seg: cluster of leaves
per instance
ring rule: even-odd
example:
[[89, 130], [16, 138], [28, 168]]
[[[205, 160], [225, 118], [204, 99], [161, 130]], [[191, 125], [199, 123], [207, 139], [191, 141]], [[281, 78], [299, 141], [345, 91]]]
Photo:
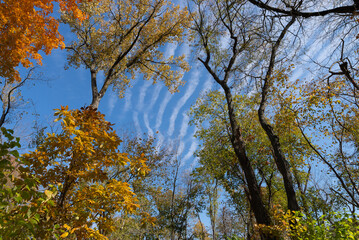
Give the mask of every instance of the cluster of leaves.
[[[51, 208], [52, 218], [52, 223], [58, 224], [67, 230], [62, 236], [73, 235], [79, 238], [97, 237], [113, 231], [113, 218], [115, 213], [122, 212], [134, 212], [138, 207], [137, 200], [128, 183], [117, 180], [110, 174], [112, 168], [128, 164], [135, 168], [138, 174], [145, 174], [148, 170], [145, 163], [146, 159], [141, 157], [129, 159], [126, 153], [119, 152], [120, 139], [112, 128], [110, 123], [104, 120], [104, 115], [90, 107], [79, 110], [70, 110], [66, 107], [63, 107], [54, 114], [58, 117], [55, 121], [61, 121], [62, 129], [60, 133], [48, 134], [35, 151], [22, 155], [27, 163], [27, 170], [38, 177], [41, 186], [45, 188], [50, 185], [57, 186], [57, 193], [55, 197], [56, 204]], [[95, 229], [91, 228], [95, 223]]]
[[[191, 108], [192, 124], [197, 126], [196, 136], [203, 141], [203, 145], [196, 153], [202, 166], [198, 168], [199, 174], [208, 174], [212, 177], [219, 180], [222, 185], [230, 194], [237, 195], [244, 190], [238, 189], [238, 185], [244, 186], [244, 177], [240, 172], [238, 162], [234, 154], [229, 135], [230, 122], [226, 113], [228, 111], [223, 94], [219, 91], [210, 91], [197, 100], [196, 104]], [[258, 179], [262, 182], [264, 181], [268, 188], [274, 188], [272, 189], [264, 190], [268, 197], [269, 205], [283, 201], [282, 196], [283, 192], [278, 191], [284, 187], [276, 177], [275, 166], [270, 143], [260, 125], [256, 112], [258, 105], [258, 95], [250, 96], [243, 95], [239, 96], [234, 96], [233, 103], [236, 107], [236, 115], [244, 132], [242, 137], [246, 144], [248, 155], [252, 160], [253, 164], [259, 169]], [[306, 144], [299, 131], [293, 128], [293, 123], [289, 117], [287, 112], [280, 106], [277, 99], [272, 99], [271, 104], [274, 110], [273, 120], [275, 124], [277, 131], [280, 132], [283, 140], [283, 149], [288, 156], [293, 167], [298, 176], [302, 175], [302, 168], [306, 166], [305, 159], [311, 156], [311, 151]]]
[[19, 73], [16, 69], [20, 64], [27, 68], [33, 65], [32, 60], [36, 60], [37, 64], [41, 64], [41, 58], [40, 51], [43, 51], [47, 54], [51, 53], [51, 50], [59, 47], [64, 48], [63, 38], [58, 31], [58, 22], [51, 14], [54, 8], [54, 3], [59, 3], [61, 9], [65, 11], [70, 11], [80, 20], [84, 19], [84, 16], [77, 5], [82, 0], [23, 0], [21, 1], [15, 0], [0, 1], [0, 44], [1, 48], [0, 59], [0, 76], [11, 81], [20, 81], [20, 77]]
[[274, 226], [256, 226], [257, 228], [261, 228], [267, 231], [275, 232], [275, 235], [288, 239], [308, 240], [311, 239], [327, 239], [340, 240], [357, 239], [359, 236], [359, 223], [357, 214], [331, 212], [321, 215], [317, 220], [310, 215], [305, 215], [300, 212], [291, 212], [289, 211], [285, 212], [277, 208], [275, 209], [273, 214], [275, 221]]
[[[4, 129], [4, 135], [10, 139], [3, 146], [1, 166], [2, 170], [1, 181], [6, 183], [1, 189], [2, 215], [0, 236], [6, 238], [52, 238], [105, 239], [115, 228], [115, 215], [124, 218], [130, 214], [138, 221], [141, 228], [147, 225], [154, 227], [155, 218], [145, 211], [137, 211], [139, 204], [150, 205], [148, 197], [164, 192], [154, 186], [158, 176], [143, 178], [149, 171], [144, 154], [153, 157], [153, 146], [131, 153], [131, 148], [126, 149], [130, 154], [120, 152], [119, 148], [121, 141], [112, 127], [97, 110], [98, 102], [95, 108], [89, 107], [74, 111], [62, 106], [55, 114], [62, 127], [60, 132], [44, 134], [36, 141], [37, 150], [24, 154], [20, 160], [17, 152], [6, 150], [18, 146], [18, 139], [14, 140]], [[104, 86], [98, 94], [100, 100], [111, 83], [121, 97], [130, 79], [140, 72], [148, 79], [163, 80], [173, 93], [182, 83], [183, 70], [189, 70], [183, 57], [166, 56], [158, 49], [166, 43], [175, 43], [182, 42], [185, 36], [185, 25], [189, 25], [190, 20], [186, 9], [181, 9], [167, 1], [128, 1], [54, 0], [16, 1], [10, 0], [0, 3], [0, 44], [3, 48], [1, 54], [0, 76], [9, 84], [21, 80], [17, 67], [21, 65], [26, 68], [32, 67], [34, 63], [41, 64], [40, 50], [50, 55], [52, 49], [65, 47], [63, 38], [58, 31], [59, 22], [52, 15], [55, 3], [59, 4], [63, 22], [67, 23], [78, 36], [79, 42], [74, 42], [70, 48], [74, 51], [69, 57], [69, 65], [76, 66], [84, 64], [93, 72], [103, 71], [107, 74]], [[97, 93], [97, 84], [92, 81], [93, 92]], [[155, 170], [156, 159], [150, 167]], [[5, 118], [10, 107], [10, 101], [6, 110]], [[171, 217], [175, 214], [172, 208]], [[22, 85], [22, 81], [14, 89]], [[135, 190], [139, 197], [135, 197]]]
[[[14, 138], [12, 130], [1, 128], [2, 135], [2, 141], [0, 145], [0, 154], [1, 158], [0, 163], [0, 239], [27, 239], [33, 237], [39, 237], [38, 232], [42, 227], [42, 222], [48, 222], [51, 214], [50, 210], [54, 205], [53, 197], [56, 195], [56, 188], [50, 185], [45, 191], [39, 191], [39, 182], [37, 178], [22, 167], [27, 163], [20, 159], [19, 154], [16, 148], [20, 147], [19, 138]], [[48, 232], [56, 232], [58, 227], [54, 226], [45, 230]]]
[[130, 169], [118, 167], [113, 173], [120, 179], [126, 179], [131, 185], [139, 201], [140, 209], [140, 214], [131, 214], [121, 215], [116, 218], [116, 231], [110, 235], [109, 239], [141, 239], [145, 238], [152, 239], [185, 239], [190, 238], [192, 234], [196, 234], [192, 230], [192, 222], [203, 209], [203, 190], [202, 183], [185, 174], [185, 178], [181, 177], [181, 171], [179, 168], [179, 161], [175, 160], [178, 156], [167, 145], [160, 148], [156, 145], [155, 138], [150, 136], [132, 138], [127, 136], [124, 140], [124, 145], [123, 150], [130, 155], [137, 156], [141, 153], [145, 156], [147, 160], [146, 164], [152, 170], [145, 176], [132, 175]]

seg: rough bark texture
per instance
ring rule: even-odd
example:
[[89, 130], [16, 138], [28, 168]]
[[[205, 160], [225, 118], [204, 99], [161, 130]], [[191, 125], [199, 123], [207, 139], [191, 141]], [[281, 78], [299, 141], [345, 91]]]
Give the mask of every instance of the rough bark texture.
[[[230, 34], [230, 38], [234, 41], [231, 48], [232, 51], [232, 55], [227, 64], [224, 70], [224, 75], [222, 79], [219, 76], [210, 65], [211, 56], [211, 52], [206, 39], [201, 31], [201, 27], [199, 27], [199, 33], [203, 41], [203, 45], [206, 57], [205, 59], [198, 58], [201, 63], [202, 63], [213, 78], [222, 88], [225, 94], [228, 110], [228, 115], [231, 127], [230, 132], [231, 143], [243, 172], [248, 189], [248, 196], [251, 209], [253, 211], [257, 224], [269, 226], [272, 224], [271, 217], [263, 202], [260, 190], [252, 164], [246, 153], [245, 144], [242, 138], [240, 127], [236, 119], [231, 90], [228, 85], [228, 81], [232, 72], [234, 64], [237, 59], [238, 55], [246, 49], [246, 41], [244, 36], [244, 42], [240, 45], [238, 38], [234, 33], [232, 24], [227, 25], [223, 19], [222, 19]], [[278, 237], [273, 236], [267, 232], [261, 232], [261, 239], [278, 239]]]
[[250, 196], [250, 203], [258, 224], [271, 225], [271, 220], [267, 210], [264, 205], [261, 195], [260, 191], [252, 165], [246, 154], [245, 149], [244, 142], [242, 139], [240, 130], [235, 116], [234, 111], [231, 92], [229, 86], [223, 85], [226, 97], [228, 109], [228, 113], [230, 121], [232, 131], [231, 142], [237, 157], [243, 170], [247, 184]]
[[295, 17], [292, 17], [291, 21], [285, 26], [272, 49], [269, 66], [264, 80], [264, 84], [262, 90], [262, 96], [260, 106], [258, 110], [258, 114], [260, 123], [262, 127], [266, 133], [271, 143], [274, 153], [274, 157], [276, 165], [283, 178], [283, 180], [287, 197], [287, 201], [289, 210], [295, 211], [299, 211], [300, 209], [296, 198], [296, 194], [294, 188], [294, 184], [292, 176], [290, 170], [290, 166], [282, 150], [279, 138], [274, 132], [273, 128], [265, 118], [265, 110], [267, 102], [268, 94], [270, 89], [273, 69], [274, 69], [276, 53], [281, 42], [290, 27], [295, 21]]

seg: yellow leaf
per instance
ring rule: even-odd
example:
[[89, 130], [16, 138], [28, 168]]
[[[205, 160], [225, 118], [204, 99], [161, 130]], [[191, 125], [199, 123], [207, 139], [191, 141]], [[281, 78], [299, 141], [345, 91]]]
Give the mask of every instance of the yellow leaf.
[[68, 230], [70, 230], [72, 228], [66, 224], [65, 223], [63, 227], [67, 229]]
[[70, 233], [66, 232], [64, 233], [59, 237], [63, 238], [66, 238], [69, 234]]

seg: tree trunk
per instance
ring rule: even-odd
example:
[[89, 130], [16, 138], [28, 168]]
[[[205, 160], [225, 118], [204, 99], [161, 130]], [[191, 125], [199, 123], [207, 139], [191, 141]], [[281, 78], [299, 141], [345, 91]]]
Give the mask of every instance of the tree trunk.
[[[255, 216], [257, 224], [262, 224], [268, 226], [272, 224], [271, 218], [263, 202], [258, 183], [251, 163], [246, 154], [244, 141], [242, 139], [240, 129], [235, 116], [233, 104], [232, 99], [232, 95], [230, 89], [227, 84], [222, 82], [221, 85], [225, 93], [228, 109], [228, 113], [230, 121], [231, 127], [231, 134], [232, 132], [231, 140], [233, 148], [243, 170], [249, 191], [250, 205]], [[278, 238], [268, 233], [261, 233], [262, 239], [276, 239]]]
[[101, 98], [98, 96], [94, 97], [93, 95], [93, 99], [91, 104], [90, 105], [91, 107], [97, 110], [98, 109]]
[[269, 66], [264, 80], [264, 84], [262, 90], [262, 96], [258, 113], [260, 123], [271, 143], [272, 147], [274, 151], [274, 157], [276, 165], [282, 176], [284, 184], [287, 197], [287, 201], [289, 210], [294, 211], [299, 211], [300, 209], [296, 197], [293, 180], [290, 170], [290, 166], [284, 155], [282, 151], [280, 142], [279, 137], [275, 134], [273, 129], [271, 125], [267, 122], [264, 115], [265, 109], [267, 102], [269, 90], [271, 85], [272, 74], [274, 67], [276, 55], [277, 51], [282, 40], [290, 27], [295, 21], [295, 17], [292, 17], [291, 21], [285, 26], [272, 49]]
[[268, 137], [269, 138], [274, 151], [274, 157], [276, 165], [281, 174], [282, 175], [286, 193], [287, 197], [288, 209], [292, 211], [299, 211], [300, 209], [296, 198], [296, 194], [294, 188], [294, 184], [292, 176], [290, 170], [290, 166], [287, 160], [286, 160], [282, 151], [278, 136], [274, 134], [273, 128], [268, 124], [266, 122], [264, 119], [263, 112], [259, 113], [260, 117], [259, 117], [262, 128], [264, 129]]
[[101, 101], [102, 97], [102, 95], [98, 92], [97, 81], [97, 72], [95, 70], [91, 70], [91, 83], [92, 97], [92, 101], [90, 105], [92, 108], [97, 109], [98, 109], [100, 101]]

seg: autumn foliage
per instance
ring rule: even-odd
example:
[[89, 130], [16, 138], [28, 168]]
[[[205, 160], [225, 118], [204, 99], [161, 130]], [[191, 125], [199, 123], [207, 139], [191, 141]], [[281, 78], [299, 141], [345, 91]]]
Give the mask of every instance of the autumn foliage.
[[112, 124], [104, 120], [104, 115], [90, 107], [79, 110], [70, 110], [66, 107], [63, 107], [54, 114], [58, 117], [55, 121], [61, 121], [62, 129], [60, 133], [48, 134], [41, 145], [34, 151], [24, 155], [24, 159], [29, 165], [29, 171], [38, 177], [41, 184], [44, 188], [51, 185], [58, 187], [58, 193], [55, 197], [56, 203], [53, 208], [51, 224], [57, 224], [64, 229], [63, 237], [74, 234], [78, 239], [88, 239], [89, 236], [101, 238], [102, 234], [113, 231], [113, 224], [112, 219], [116, 212], [134, 212], [138, 207], [137, 200], [128, 183], [117, 180], [111, 177], [111, 168], [129, 164], [136, 167], [136, 173], [144, 175], [147, 171], [145, 159], [140, 157], [129, 159], [127, 153], [122, 153], [118, 150], [121, 140], [112, 128]]
[[59, 47], [64, 48], [63, 37], [59, 34], [58, 29], [59, 23], [51, 14], [54, 8], [54, 3], [58, 3], [60, 7], [63, 11], [68, 11], [73, 12], [75, 17], [79, 19], [84, 19], [82, 12], [78, 9], [77, 4], [82, 0], [7, 0], [0, 2], [0, 44], [1, 48], [0, 55], [0, 76], [8, 79], [12, 81], [15, 80], [20, 81], [20, 76], [16, 69], [20, 64], [26, 68], [33, 65], [32, 59], [41, 64], [42, 58], [40, 52], [41, 50], [47, 54], [51, 53], [51, 50]]

